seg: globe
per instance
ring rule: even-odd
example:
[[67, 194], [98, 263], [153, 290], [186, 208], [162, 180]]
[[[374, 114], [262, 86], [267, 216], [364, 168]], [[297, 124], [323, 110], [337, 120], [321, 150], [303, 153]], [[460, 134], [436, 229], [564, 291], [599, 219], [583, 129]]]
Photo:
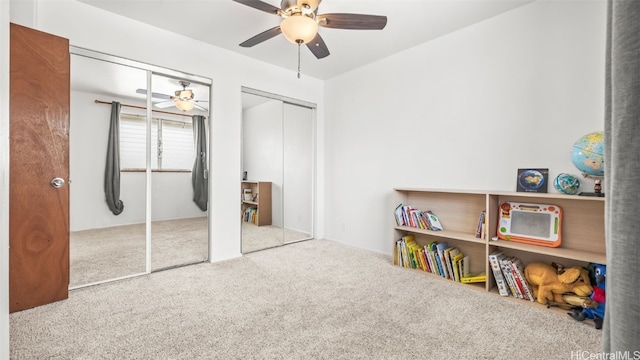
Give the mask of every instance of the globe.
[[578, 139], [574, 144], [571, 150], [571, 160], [575, 167], [582, 172], [585, 176], [598, 177], [604, 176], [604, 132], [600, 131], [587, 134]]
[[554, 187], [560, 192], [569, 195], [573, 195], [577, 194], [580, 186], [580, 182], [578, 178], [573, 175], [564, 173], [559, 173], [561, 174], [557, 175], [554, 181]]

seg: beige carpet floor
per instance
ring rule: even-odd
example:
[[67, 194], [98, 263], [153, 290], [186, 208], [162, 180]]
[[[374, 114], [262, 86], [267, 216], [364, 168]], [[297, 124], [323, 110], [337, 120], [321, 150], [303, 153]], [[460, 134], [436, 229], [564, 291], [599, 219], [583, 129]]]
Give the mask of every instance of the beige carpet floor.
[[[146, 237], [144, 224], [136, 224], [91, 230], [71, 232], [70, 237], [70, 286], [74, 286], [146, 272]], [[187, 264], [205, 261], [208, 257], [207, 217], [193, 218], [152, 222], [151, 231], [151, 271]]]
[[600, 350], [601, 332], [588, 323], [575, 321], [567, 315], [554, 313], [521, 300], [509, 300], [435, 277], [393, 266], [388, 257], [325, 240], [311, 240], [252, 253], [237, 259], [213, 264], [203, 263], [71, 291], [69, 299], [10, 315], [10, 352], [13, 359], [404, 359], [576, 359], [572, 354], [594, 354]]

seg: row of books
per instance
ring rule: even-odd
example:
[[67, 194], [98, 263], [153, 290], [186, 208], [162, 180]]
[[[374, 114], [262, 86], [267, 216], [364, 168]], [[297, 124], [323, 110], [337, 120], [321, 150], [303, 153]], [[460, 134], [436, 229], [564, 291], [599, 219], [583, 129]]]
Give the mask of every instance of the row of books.
[[486, 273], [478, 273], [472, 274], [469, 270], [469, 257], [464, 255], [457, 247], [448, 246], [446, 242], [439, 243], [435, 241], [421, 247], [415, 240], [414, 235], [407, 235], [396, 241], [396, 246], [394, 252], [394, 263], [405, 268], [409, 268], [418, 269], [438, 275], [450, 280], [463, 283], [486, 282]]
[[475, 235], [476, 238], [485, 238], [486, 230], [486, 212], [483, 210], [480, 215]]
[[258, 212], [257, 208], [251, 207], [247, 207], [244, 212], [243, 215], [243, 221], [255, 224], [258, 224]]
[[431, 210], [423, 211], [419, 210], [408, 205], [399, 204], [396, 208], [394, 213], [397, 225], [431, 230], [436, 231], [444, 229], [438, 218]]
[[489, 260], [491, 267], [500, 295], [505, 296], [511, 295], [518, 298], [534, 301], [533, 292], [524, 275], [524, 266], [522, 262], [519, 258], [508, 256], [500, 251], [496, 251], [489, 255]]

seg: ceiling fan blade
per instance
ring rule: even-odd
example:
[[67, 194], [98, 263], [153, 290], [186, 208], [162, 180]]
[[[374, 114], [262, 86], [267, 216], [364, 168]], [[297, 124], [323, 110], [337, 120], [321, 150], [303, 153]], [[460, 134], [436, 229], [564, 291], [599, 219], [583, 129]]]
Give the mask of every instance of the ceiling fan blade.
[[207, 109], [199, 105], [194, 103], [194, 108], [195, 108], [202, 111], [207, 111]]
[[328, 28], [363, 30], [381, 30], [386, 26], [387, 20], [386, 16], [358, 14], [335, 13], [331, 14], [323, 14], [318, 16], [319, 20], [318, 25]]
[[269, 39], [281, 33], [280, 25], [275, 27], [261, 33], [247, 40], [240, 44], [241, 47], [251, 47]]
[[158, 102], [160, 103], [155, 103], [154, 106], [158, 108], [167, 108], [173, 106], [175, 106], [175, 102], [172, 100], [168, 100], [170, 101]]
[[319, 59], [323, 58], [329, 55], [330, 53], [324, 41], [320, 35], [321, 34], [317, 33], [313, 40], [306, 44], [310, 51]]
[[267, 12], [276, 15], [280, 12], [280, 8], [274, 6], [264, 2], [257, 0], [232, 0], [234, 1], [241, 4], [251, 7], [255, 9]]
[[[152, 98], [167, 100], [171, 99], [171, 96], [166, 94], [151, 92]], [[145, 95], [147, 94], [147, 90], [145, 89], [138, 89], [137, 88], [136, 93]]]

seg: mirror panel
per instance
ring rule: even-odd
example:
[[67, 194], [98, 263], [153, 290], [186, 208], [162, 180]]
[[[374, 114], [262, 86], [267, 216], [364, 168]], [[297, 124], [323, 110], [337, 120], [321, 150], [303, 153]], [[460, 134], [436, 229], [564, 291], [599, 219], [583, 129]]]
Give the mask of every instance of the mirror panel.
[[288, 243], [313, 238], [313, 214], [314, 204], [313, 192], [314, 158], [313, 109], [292, 104], [284, 103], [283, 150], [284, 193], [283, 200], [284, 226], [284, 242]]
[[[145, 152], [143, 147], [135, 151], [141, 155], [137, 158], [124, 156], [120, 165], [123, 170], [120, 175], [120, 198], [124, 204], [124, 211], [116, 216], [110, 211], [105, 201], [104, 184], [105, 165], [112, 101], [145, 106], [145, 95], [136, 95], [135, 89], [146, 85], [146, 71], [114, 63], [72, 54], [71, 59], [71, 99], [69, 147], [70, 151], [70, 288], [146, 272], [146, 232], [145, 227], [146, 209]], [[120, 141], [124, 148], [135, 148], [139, 143], [135, 141], [138, 135], [146, 133], [146, 123], [142, 121], [133, 126], [121, 128]], [[121, 116], [129, 116], [133, 119], [144, 117], [144, 110], [123, 107]], [[96, 104], [96, 100], [106, 102]]]
[[[194, 201], [194, 190], [192, 182], [192, 172], [196, 158], [196, 148], [193, 121], [193, 115], [205, 116], [204, 143], [200, 145], [206, 150], [203, 155], [206, 163], [207, 143], [209, 86], [191, 82], [184, 88], [179, 81], [187, 81], [157, 74], [152, 74], [152, 99], [154, 111], [151, 122], [151, 185], [151, 270], [155, 271], [208, 260], [208, 240], [207, 203], [203, 205], [204, 209], [199, 208]], [[184, 89], [193, 93], [194, 99], [187, 102], [195, 105], [192, 109], [185, 111], [178, 109], [169, 97]]]
[[[282, 245], [284, 243], [282, 201], [283, 167], [283, 150], [282, 146], [283, 128], [283, 109], [281, 101], [242, 92], [243, 107], [242, 126], [243, 141], [242, 156], [242, 168], [248, 182], [242, 184], [243, 188], [250, 187], [251, 183], [255, 183], [252, 193], [252, 197], [259, 196], [254, 203], [243, 202], [242, 209], [242, 252], [246, 253]], [[265, 197], [260, 198], [260, 194], [255, 187], [259, 182], [270, 183], [266, 192], [270, 191], [270, 205], [259, 205]], [[260, 212], [271, 211], [271, 222], [258, 221], [250, 214], [257, 209], [257, 217], [260, 218]]]

